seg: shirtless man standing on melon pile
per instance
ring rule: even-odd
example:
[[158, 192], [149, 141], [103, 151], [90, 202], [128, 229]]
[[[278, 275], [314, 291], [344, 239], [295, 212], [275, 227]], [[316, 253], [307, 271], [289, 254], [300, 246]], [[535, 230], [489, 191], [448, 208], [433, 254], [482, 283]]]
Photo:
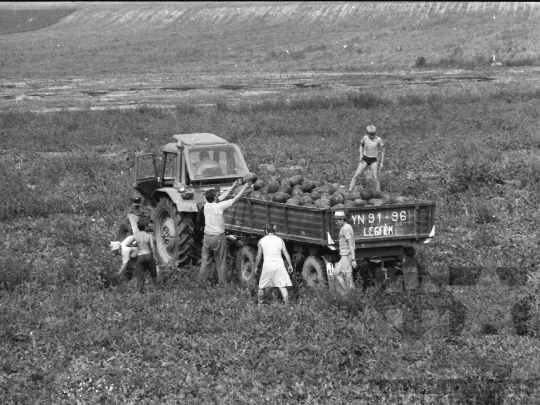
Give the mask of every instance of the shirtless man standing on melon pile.
[[[360, 157], [360, 162], [350, 184], [349, 191], [353, 191], [354, 185], [355, 187], [357, 177], [361, 175], [368, 166], [371, 167], [376, 191], [380, 192], [380, 186], [379, 173], [383, 168], [384, 155], [385, 151], [382, 139], [376, 135], [376, 128], [373, 124], [366, 127], [367, 134], [362, 139], [359, 147]], [[380, 163], [378, 160], [379, 151], [380, 153]]]

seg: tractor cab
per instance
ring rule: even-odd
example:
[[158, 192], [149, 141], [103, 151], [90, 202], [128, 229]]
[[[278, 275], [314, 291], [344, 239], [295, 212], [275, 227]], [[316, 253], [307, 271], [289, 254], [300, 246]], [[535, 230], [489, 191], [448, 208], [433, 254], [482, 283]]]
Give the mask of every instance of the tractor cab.
[[[164, 146], [160, 170], [156, 162], [155, 154], [140, 154], [136, 156], [136, 172], [135, 189], [146, 198], [152, 206], [156, 206], [157, 200], [154, 195], [155, 190], [172, 187], [183, 193], [203, 193], [208, 188], [229, 186], [232, 182], [245, 176], [249, 171], [239, 147], [213, 134], [206, 133], [172, 135], [176, 142], [169, 143]], [[196, 196], [195, 200], [201, 199]]]

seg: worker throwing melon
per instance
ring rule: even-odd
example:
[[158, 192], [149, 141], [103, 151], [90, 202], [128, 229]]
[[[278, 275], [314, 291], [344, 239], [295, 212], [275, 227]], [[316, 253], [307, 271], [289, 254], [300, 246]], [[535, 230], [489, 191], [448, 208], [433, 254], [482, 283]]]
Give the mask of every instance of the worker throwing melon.
[[[349, 191], [353, 191], [358, 176], [361, 176], [367, 167], [371, 168], [376, 191], [380, 192], [380, 185], [379, 174], [383, 167], [384, 155], [385, 151], [382, 139], [376, 135], [376, 128], [373, 124], [366, 127], [367, 134], [361, 140], [359, 149], [360, 155], [360, 162], [350, 184]], [[380, 152], [380, 161], [378, 160], [379, 156]]]

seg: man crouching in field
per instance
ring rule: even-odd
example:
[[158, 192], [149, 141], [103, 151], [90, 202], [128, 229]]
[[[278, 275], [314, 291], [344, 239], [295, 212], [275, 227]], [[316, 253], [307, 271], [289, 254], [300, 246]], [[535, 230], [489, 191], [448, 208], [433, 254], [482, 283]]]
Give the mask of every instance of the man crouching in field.
[[128, 281], [132, 279], [133, 274], [137, 260], [137, 246], [129, 246], [125, 243], [127, 239], [121, 242], [116, 241], [110, 242], [110, 247], [113, 254], [120, 255], [122, 256], [122, 264], [120, 269], [117, 275], [119, 278], [119, 282], [124, 278]]
[[137, 292], [144, 293], [145, 274], [147, 270], [150, 273], [151, 281], [154, 286], [156, 286], [157, 270], [157, 266], [155, 258], [157, 251], [156, 244], [154, 236], [146, 231], [147, 220], [138, 220], [137, 225], [140, 231], [134, 235], [128, 237], [121, 243], [128, 246], [135, 242], [137, 247], [137, 256], [135, 268], [135, 275], [137, 279]]

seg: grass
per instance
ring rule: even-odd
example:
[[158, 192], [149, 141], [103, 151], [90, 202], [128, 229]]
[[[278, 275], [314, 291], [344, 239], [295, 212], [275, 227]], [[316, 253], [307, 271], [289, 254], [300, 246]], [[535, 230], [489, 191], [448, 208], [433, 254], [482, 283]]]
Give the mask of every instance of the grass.
[[[538, 403], [539, 318], [535, 283], [526, 283], [527, 275], [538, 281], [536, 233], [540, 219], [540, 165], [537, 129], [539, 92], [526, 83], [470, 82], [448, 86], [397, 86], [340, 94], [327, 89], [307, 94], [261, 96], [251, 102], [218, 101], [217, 108], [198, 109], [186, 104], [167, 110], [144, 105], [132, 110], [68, 111], [44, 114], [13, 110], [0, 112], [0, 171], [4, 193], [0, 205], [0, 397], [5, 404], [41, 403], [124, 404], [273, 403], [277, 404], [408, 403]], [[211, 132], [239, 145], [252, 171], [264, 163], [274, 165], [282, 177], [298, 165], [305, 177], [347, 184], [358, 163], [357, 146], [367, 124], [376, 124], [388, 150], [381, 188], [391, 193], [437, 201], [437, 236], [427, 245], [418, 246], [418, 258], [432, 275], [420, 291], [408, 294], [368, 292], [339, 300], [329, 291], [300, 287], [292, 305], [255, 305], [253, 291], [233, 284], [224, 289], [196, 287], [197, 267], [161, 268], [158, 289], [136, 296], [132, 282], [103, 288], [96, 278], [101, 271], [112, 276], [121, 264], [107, 249], [121, 220], [125, 218], [132, 190], [134, 152], [157, 151], [176, 133]], [[277, 76], [290, 70], [356, 71], [410, 68], [422, 54], [426, 66], [480, 69], [493, 51], [503, 63], [535, 64], [537, 7], [515, 3], [362, 3], [356, 11], [336, 3], [172, 4], [154, 6], [140, 3], [128, 17], [124, 4], [88, 3], [62, 21], [43, 30], [3, 35], [2, 71], [7, 79], [140, 73], [235, 73], [256, 81], [261, 68]], [[187, 11], [167, 26], [155, 10], [170, 6], [169, 11]], [[225, 86], [236, 86], [234, 77], [227, 78]]]
[[[401, 5], [365, 3], [359, 5], [327, 3], [270, 3], [205, 4], [171, 3], [154, 5], [146, 3], [128, 6], [120, 4], [90, 3], [81, 4], [76, 11], [48, 9], [34, 10], [1, 8], [6, 21], [5, 30], [35, 29], [35, 32], [16, 33], [4, 36], [1, 63], [2, 70], [7, 77], [33, 77], [91, 75], [109, 75], [121, 70], [125, 74], [144, 74], [150, 71], [163, 74], [252, 74], [264, 72], [318, 71], [371, 71], [413, 69], [419, 57], [424, 57], [428, 66], [453, 67], [477, 70], [488, 65], [493, 55], [506, 66], [537, 66], [540, 49], [534, 39], [538, 33], [538, 7], [519, 3], [514, 7], [489, 4], [484, 7], [465, 6], [461, 3], [448, 3], [444, 7], [434, 4], [412, 2]], [[39, 29], [61, 18], [60, 23]]]
[[[491, 398], [516, 394], [524, 404], [540, 395], [532, 383], [540, 374], [535, 361], [539, 349], [534, 327], [526, 336], [517, 336], [511, 313], [517, 302], [525, 306], [532, 287], [508, 284], [494, 268], [519, 268], [534, 276], [538, 255], [534, 238], [540, 187], [540, 170], [535, 133], [537, 91], [485, 90], [471, 94], [464, 92], [434, 97], [418, 93], [392, 98], [362, 92], [345, 96], [269, 102], [255, 106], [223, 104], [216, 110], [183, 109], [161, 110], [148, 107], [127, 111], [86, 111], [43, 114], [12, 112], [0, 114], [3, 156], [0, 167], [7, 193], [1, 204], [1, 229], [5, 236], [0, 281], [8, 282], [14, 292], [0, 291], [2, 325], [0, 349], [2, 353], [0, 393], [10, 403], [25, 403], [34, 400], [58, 403], [201, 403], [343, 403], [368, 398], [371, 402], [394, 403], [400, 398], [411, 403], [429, 399], [476, 397], [480, 403], [493, 403]], [[300, 165], [305, 176], [347, 183], [356, 166], [356, 145], [367, 122], [376, 124], [387, 146], [387, 172], [382, 175], [383, 190], [437, 201], [437, 237], [428, 245], [419, 247], [419, 257], [437, 280], [449, 275], [454, 285], [441, 289], [432, 283], [407, 305], [433, 305], [445, 295], [462, 310], [463, 330], [456, 335], [438, 327], [418, 336], [414, 328], [401, 333], [382, 318], [399, 312], [400, 295], [390, 295], [381, 308], [369, 294], [338, 302], [329, 292], [300, 289], [299, 300], [288, 308], [275, 303], [257, 308], [250, 292], [233, 285], [226, 289], [197, 290], [194, 283], [197, 268], [162, 269], [159, 289], [138, 297], [130, 284], [100, 290], [96, 274], [116, 271], [120, 263], [106, 249], [126, 211], [130, 193], [132, 160], [126, 159], [137, 151], [158, 151], [174, 132], [213, 132], [240, 145], [249, 167], [255, 170], [261, 162], [273, 164], [282, 175], [290, 165]], [[423, 316], [433, 316], [433, 309], [418, 307]], [[460, 384], [451, 394], [444, 384]], [[427, 383], [430, 395], [420, 390]], [[472, 279], [466, 275], [477, 269]]]

